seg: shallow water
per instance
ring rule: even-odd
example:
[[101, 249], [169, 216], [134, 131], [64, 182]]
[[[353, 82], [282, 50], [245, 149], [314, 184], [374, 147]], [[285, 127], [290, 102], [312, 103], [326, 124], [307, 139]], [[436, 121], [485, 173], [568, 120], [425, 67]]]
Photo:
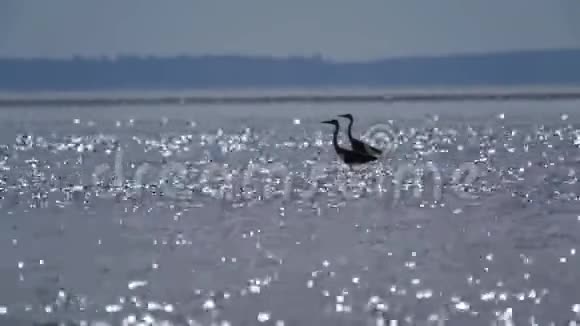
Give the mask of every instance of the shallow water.
[[[563, 325], [580, 318], [578, 233], [580, 229], [578, 169], [580, 138], [579, 102], [469, 102], [449, 104], [383, 104], [230, 106], [82, 108], [0, 110], [0, 194], [0, 321], [14, 325], [59, 322], [93, 325], [491, 325]], [[337, 162], [331, 143], [331, 127], [320, 122], [347, 111], [356, 116], [354, 130], [385, 150], [385, 156], [371, 165], [351, 171]], [[455, 175], [461, 166], [465, 174]]]

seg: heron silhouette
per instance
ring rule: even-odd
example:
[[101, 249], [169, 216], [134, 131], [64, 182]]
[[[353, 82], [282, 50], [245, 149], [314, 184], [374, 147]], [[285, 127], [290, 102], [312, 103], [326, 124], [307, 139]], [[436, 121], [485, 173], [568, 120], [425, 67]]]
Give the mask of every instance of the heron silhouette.
[[382, 151], [360, 140], [353, 137], [352, 134], [352, 128], [354, 120], [352, 114], [343, 114], [338, 116], [349, 119], [348, 134], [349, 139], [353, 150], [359, 152], [374, 156], [378, 156], [382, 155]]
[[338, 145], [338, 140], [339, 124], [338, 120], [334, 119], [332, 120], [322, 121], [322, 123], [334, 125], [335, 129], [333, 133], [333, 145], [335, 150], [337, 154], [343, 162], [350, 166], [363, 164], [374, 161], [378, 158], [365, 152], [360, 152], [343, 148]]

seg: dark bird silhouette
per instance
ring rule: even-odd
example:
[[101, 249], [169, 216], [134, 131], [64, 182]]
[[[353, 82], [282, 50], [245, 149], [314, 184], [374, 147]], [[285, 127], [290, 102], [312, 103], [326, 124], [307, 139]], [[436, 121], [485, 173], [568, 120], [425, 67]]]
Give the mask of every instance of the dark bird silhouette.
[[352, 114], [344, 114], [339, 116], [349, 119], [348, 134], [349, 139], [353, 150], [359, 152], [369, 154], [367, 155], [380, 156], [382, 153], [382, 151], [360, 140], [353, 137], [352, 134], [352, 127], [354, 120]]
[[341, 159], [345, 163], [350, 166], [353, 165], [357, 165], [366, 163], [377, 160], [377, 157], [364, 152], [359, 152], [342, 148], [338, 144], [339, 122], [335, 119], [332, 120], [324, 121], [322, 123], [335, 125], [335, 129], [333, 135], [333, 145], [337, 154]]

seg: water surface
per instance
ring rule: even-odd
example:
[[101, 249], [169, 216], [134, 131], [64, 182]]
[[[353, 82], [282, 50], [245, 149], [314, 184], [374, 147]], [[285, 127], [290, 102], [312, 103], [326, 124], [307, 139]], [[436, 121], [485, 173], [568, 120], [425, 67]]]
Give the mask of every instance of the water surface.
[[[13, 325], [62, 321], [80, 325], [101, 322], [116, 325], [388, 325], [395, 319], [399, 325], [489, 325], [494, 321], [508, 325], [565, 324], [580, 317], [580, 292], [577, 248], [580, 228], [578, 171], [580, 137], [579, 101], [511, 102], [384, 104], [277, 104], [256, 106], [78, 107], [0, 109], [0, 206], [0, 318]], [[331, 145], [331, 127], [319, 122], [348, 111], [356, 116], [355, 135], [364, 134], [388, 153], [377, 162], [354, 172], [338, 163]], [[460, 166], [468, 168], [460, 179], [452, 178]]]

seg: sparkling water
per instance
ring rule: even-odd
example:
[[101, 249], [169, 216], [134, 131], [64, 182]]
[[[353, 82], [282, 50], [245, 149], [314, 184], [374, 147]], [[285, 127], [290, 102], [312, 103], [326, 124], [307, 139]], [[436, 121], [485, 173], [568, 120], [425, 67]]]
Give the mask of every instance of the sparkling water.
[[[0, 109], [0, 323], [14, 325], [44, 324], [89, 325], [545, 325], [571, 325], [580, 318], [580, 260], [577, 253], [580, 227], [580, 186], [576, 170], [580, 161], [580, 102], [485, 102], [402, 104], [274, 104], [250, 106], [206, 106]], [[332, 146], [332, 127], [319, 122], [350, 112], [355, 118], [353, 133], [385, 152], [376, 162], [351, 169], [339, 162]], [[350, 147], [345, 133], [348, 120], [341, 119], [340, 146]]]

